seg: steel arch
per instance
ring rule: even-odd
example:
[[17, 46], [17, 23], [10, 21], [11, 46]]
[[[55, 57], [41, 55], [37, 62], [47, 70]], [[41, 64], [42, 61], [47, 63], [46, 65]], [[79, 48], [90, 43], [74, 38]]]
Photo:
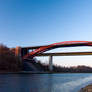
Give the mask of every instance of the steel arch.
[[33, 51], [24, 56], [23, 59], [27, 59], [25, 58], [30, 57], [32, 58], [39, 54], [43, 53], [44, 52], [55, 48], [64, 47], [69, 47], [82, 46], [92, 46], [92, 41], [63, 41], [65, 42], [60, 42], [51, 44], [47, 46], [39, 47], [41, 48], [36, 49]]

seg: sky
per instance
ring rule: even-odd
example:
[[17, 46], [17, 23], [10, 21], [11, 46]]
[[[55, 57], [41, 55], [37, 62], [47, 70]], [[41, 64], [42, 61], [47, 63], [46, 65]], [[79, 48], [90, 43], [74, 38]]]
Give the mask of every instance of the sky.
[[[46, 45], [58, 42], [67, 41], [77, 41], [75, 40], [82, 41], [92, 41], [92, 0], [0, 0], [0, 43], [2, 43], [10, 47], [23, 46], [21, 47], [27, 46]], [[92, 66], [92, 56], [73, 56], [68, 57], [54, 57], [54, 59], [53, 61], [55, 64], [67, 66], [79, 65], [88, 65]], [[55, 51], [72, 51], [76, 50], [83, 51], [92, 51], [90, 47], [82, 47], [80, 48], [69, 48], [57, 50]], [[46, 62], [48, 61], [48, 58], [42, 57], [44, 58], [40, 59]]]

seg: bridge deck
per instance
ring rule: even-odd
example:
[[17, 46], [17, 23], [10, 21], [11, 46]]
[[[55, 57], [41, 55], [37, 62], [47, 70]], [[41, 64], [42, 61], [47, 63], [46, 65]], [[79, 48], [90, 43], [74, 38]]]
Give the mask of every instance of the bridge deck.
[[[84, 43], [85, 44], [81, 43], [79, 44], [68, 44], [56, 45], [53, 47], [52, 48], [65, 47], [71, 47], [84, 46], [88, 46], [88, 45]], [[49, 45], [45, 45], [41, 46], [34, 46], [26, 47], [22, 47], [22, 49], [37, 49], [41, 47], [51, 46]], [[92, 46], [91, 45], [91, 47], [92, 47]]]
[[79, 55], [77, 56], [82, 55], [92, 55], [92, 52], [65, 52], [67, 53], [63, 52], [61, 53], [43, 53], [36, 56], [76, 56]]

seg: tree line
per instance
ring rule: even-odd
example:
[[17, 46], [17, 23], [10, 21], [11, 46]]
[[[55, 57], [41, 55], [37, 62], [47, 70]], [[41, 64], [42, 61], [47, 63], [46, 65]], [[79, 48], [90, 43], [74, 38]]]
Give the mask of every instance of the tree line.
[[[58, 73], [92, 73], [92, 67], [83, 65], [74, 66], [70, 67], [61, 66], [57, 65], [53, 65], [53, 72]], [[40, 66], [41, 67], [42, 67], [44, 71], [49, 71], [49, 65], [48, 64], [44, 64], [39, 61], [37, 62]]]

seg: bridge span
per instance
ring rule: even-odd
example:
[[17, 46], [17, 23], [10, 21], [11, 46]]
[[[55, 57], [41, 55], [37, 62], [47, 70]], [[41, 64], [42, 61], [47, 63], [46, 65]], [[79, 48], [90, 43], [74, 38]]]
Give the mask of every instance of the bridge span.
[[71, 47], [86, 46], [91, 46], [92, 48], [92, 41], [63, 41], [65, 42], [61, 42], [48, 45], [41, 46], [37, 46], [25, 47], [16, 47], [15, 51], [15, 55], [19, 56], [23, 59], [26, 60], [24, 59], [31, 58], [32, 59], [37, 56], [49, 56], [49, 70], [52, 71], [53, 69], [52, 65], [53, 57], [54, 56], [70, 56], [85, 55], [92, 55], [92, 52], [69, 52], [57, 53], [59, 52], [55, 53], [43, 53], [49, 50], [51, 50], [57, 48]]
[[61, 53], [43, 53], [36, 55], [39, 56], [77, 56], [82, 55], [80, 56], [87, 55], [92, 55], [92, 52], [65, 52]]

